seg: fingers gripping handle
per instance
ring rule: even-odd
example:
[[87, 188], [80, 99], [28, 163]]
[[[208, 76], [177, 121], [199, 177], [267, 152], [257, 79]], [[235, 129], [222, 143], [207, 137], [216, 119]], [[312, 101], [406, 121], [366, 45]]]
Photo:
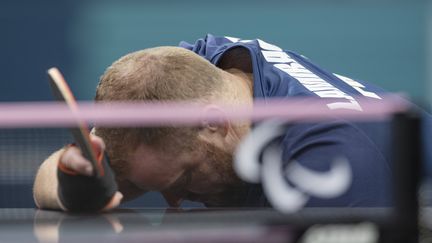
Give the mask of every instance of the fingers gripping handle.
[[60, 162], [58, 165], [57, 175], [59, 183], [58, 190], [58, 195], [61, 202], [68, 211], [75, 212], [82, 212], [99, 211], [105, 207], [110, 201], [118, 189], [115, 179], [114, 173], [110, 166], [108, 157], [106, 153], [98, 156], [98, 166], [101, 166], [103, 173], [98, 176], [96, 175], [90, 177], [88, 176], [79, 175], [73, 171], [64, 166]]

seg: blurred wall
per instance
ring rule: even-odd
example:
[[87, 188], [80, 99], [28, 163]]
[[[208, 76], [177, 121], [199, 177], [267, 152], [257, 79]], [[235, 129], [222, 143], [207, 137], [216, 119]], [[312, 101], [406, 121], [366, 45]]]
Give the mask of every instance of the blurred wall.
[[426, 44], [426, 59], [427, 59], [425, 67], [427, 75], [426, 82], [426, 87], [424, 96], [426, 96], [430, 107], [432, 106], [432, 1], [428, 1], [425, 9], [426, 9], [427, 13], [425, 17], [426, 21], [426, 30], [425, 32], [426, 36], [425, 40]]
[[426, 66], [427, 34], [430, 8], [426, 0], [375, 1], [371, 0], [359, 1], [229, 1], [225, 0], [215, 1], [134, 1], [130, 0], [118, 1], [77, 0], [73, 1], [43, 1], [5, 0], [0, 2], [0, 65], [2, 72], [0, 80], [0, 101], [21, 100], [45, 100], [51, 98], [46, 84], [45, 71], [49, 66], [59, 66], [64, 72], [79, 99], [92, 99], [98, 79], [108, 65], [121, 56], [131, 51], [159, 45], [177, 45], [180, 40], [193, 41], [209, 33], [247, 38], [260, 38], [288, 49], [299, 52], [329, 70], [375, 83], [391, 91], [404, 92], [414, 97], [428, 99], [429, 87], [426, 81], [429, 70]]
[[[412, 97], [430, 102], [432, 87], [432, 44], [432, 4], [426, 0], [370, 0], [356, 1], [352, 0], [260, 1], [248, 0], [230, 1], [226, 0], [212, 1], [181, 1], [169, 0], [149, 1], [127, 0], [120, 1], [108, 0], [103, 1], [91, 0], [59, 1], [1, 0], [0, 8], [0, 101], [50, 100], [51, 96], [44, 71], [53, 66], [58, 66], [64, 73], [78, 99], [92, 99], [99, 77], [107, 66], [126, 53], [144, 48], [162, 45], [176, 45], [182, 40], [193, 42], [209, 33], [239, 37], [246, 39], [257, 38], [303, 54], [323, 67], [334, 72], [375, 83], [391, 91], [404, 92]], [[163, 205], [159, 194], [149, 194], [145, 205]], [[31, 192], [28, 184], [22, 196], [26, 201], [31, 201]]]

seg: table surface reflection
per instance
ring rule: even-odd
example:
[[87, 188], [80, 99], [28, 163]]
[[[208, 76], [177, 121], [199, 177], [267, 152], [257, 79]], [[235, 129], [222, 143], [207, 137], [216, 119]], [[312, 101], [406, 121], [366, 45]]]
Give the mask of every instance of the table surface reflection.
[[338, 209], [324, 209], [320, 208], [303, 210], [302, 212], [287, 216], [268, 208], [250, 208], [196, 209], [163, 209], [151, 208], [129, 209], [118, 209], [107, 213], [97, 214], [71, 214], [55, 211], [31, 209], [5, 208], [0, 210], [0, 242], [72, 242], [76, 243], [95, 242], [105, 243], [114, 242], [294, 242], [298, 240], [303, 229], [313, 224], [324, 222], [363, 222], [365, 218], [377, 222], [391, 213], [388, 209], [358, 209], [354, 210]]

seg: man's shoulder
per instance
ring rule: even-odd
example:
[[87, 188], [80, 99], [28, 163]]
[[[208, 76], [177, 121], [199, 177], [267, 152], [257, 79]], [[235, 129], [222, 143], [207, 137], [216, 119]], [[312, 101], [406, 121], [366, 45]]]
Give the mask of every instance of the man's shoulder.
[[[217, 66], [221, 65], [230, 52], [241, 47], [248, 52], [248, 56], [254, 81], [254, 97], [260, 98], [275, 97], [283, 97], [306, 96], [340, 100], [337, 104], [349, 106], [353, 109], [361, 109], [356, 103], [355, 96], [366, 96], [370, 98], [380, 99], [379, 94], [386, 91], [366, 82], [336, 74], [321, 67], [302, 55], [285, 49], [258, 38], [254, 39], [241, 39], [236, 37], [220, 36], [216, 36], [209, 34], [203, 38], [196, 40], [194, 44], [190, 44], [186, 42], [181, 42], [180, 46], [190, 50], [205, 58]], [[231, 63], [239, 62], [244, 63], [244, 58], [229, 58]]]

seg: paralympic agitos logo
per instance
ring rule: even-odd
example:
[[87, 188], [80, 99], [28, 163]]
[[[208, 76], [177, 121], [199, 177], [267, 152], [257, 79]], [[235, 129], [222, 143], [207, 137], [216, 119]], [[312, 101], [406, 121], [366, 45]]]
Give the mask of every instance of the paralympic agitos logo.
[[252, 132], [243, 140], [236, 153], [234, 167], [238, 175], [244, 180], [251, 183], [257, 183], [261, 182], [267, 198], [274, 208], [286, 213], [297, 211], [305, 205], [311, 196], [326, 199], [338, 197], [347, 191], [351, 184], [352, 178], [352, 172], [348, 160], [344, 157], [340, 157], [332, 158], [332, 162], [329, 170], [324, 172], [315, 171], [305, 167], [295, 160], [291, 161], [284, 168], [282, 158], [282, 149], [280, 145], [276, 140], [285, 134], [286, 128], [283, 122], [274, 120], [264, 122], [254, 128]]

